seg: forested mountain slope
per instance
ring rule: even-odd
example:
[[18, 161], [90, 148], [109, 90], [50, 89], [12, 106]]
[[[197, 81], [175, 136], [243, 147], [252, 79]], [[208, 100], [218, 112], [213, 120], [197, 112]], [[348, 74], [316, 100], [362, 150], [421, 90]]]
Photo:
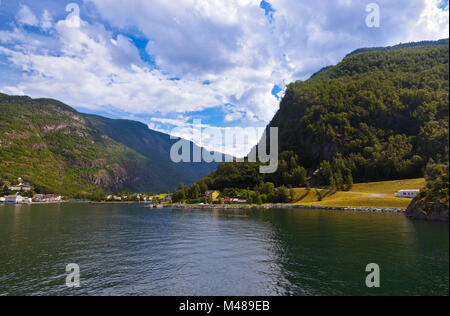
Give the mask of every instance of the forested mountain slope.
[[[439, 160], [448, 160], [449, 72], [449, 50], [448, 45], [424, 46], [416, 46], [391, 50], [378, 50], [354, 54], [347, 57], [339, 64], [320, 73], [310, 80], [289, 84], [278, 113], [269, 125], [280, 129], [280, 152], [290, 150], [298, 154], [302, 165], [308, 169], [317, 169], [324, 160], [330, 162], [333, 170], [337, 172], [349, 169], [357, 181], [385, 180], [423, 176], [423, 169], [430, 159]], [[323, 181], [328, 182], [327, 174]]]
[[180, 182], [193, 183], [204, 174], [211, 172], [217, 166], [213, 164], [176, 164], [171, 162], [168, 150], [173, 142], [168, 135], [151, 131], [143, 124], [137, 122], [120, 120], [112, 120], [80, 113], [68, 106], [55, 100], [12, 96], [0, 94], [0, 179], [12, 180], [20, 177], [31, 183], [36, 190], [42, 192], [52, 192], [72, 196], [88, 195], [100, 191], [130, 191], [165, 192], [174, 188]]
[[308, 80], [290, 83], [280, 105], [280, 109], [268, 126], [279, 128], [280, 162], [278, 172], [272, 175], [260, 175], [256, 164], [221, 164], [217, 170], [203, 179], [211, 188], [222, 189], [227, 187], [248, 188], [269, 181], [279, 186], [304, 186], [307, 173], [311, 185], [331, 185], [341, 188], [353, 182], [402, 179], [422, 177], [427, 163], [448, 163], [449, 119], [449, 51], [448, 40], [435, 42], [413, 43], [382, 49], [363, 49], [348, 55], [339, 65], [324, 68]]

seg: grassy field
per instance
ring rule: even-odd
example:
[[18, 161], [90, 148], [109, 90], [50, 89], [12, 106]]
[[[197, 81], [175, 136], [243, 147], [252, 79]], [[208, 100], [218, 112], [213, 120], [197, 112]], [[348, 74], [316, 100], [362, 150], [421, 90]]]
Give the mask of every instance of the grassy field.
[[327, 190], [319, 190], [324, 196], [322, 201], [319, 201], [319, 197], [317, 191], [313, 189], [309, 191], [303, 188], [295, 189], [297, 204], [305, 205], [337, 207], [364, 207], [387, 208], [393, 208], [406, 209], [412, 201], [411, 199], [399, 198], [394, 197], [394, 193], [402, 189], [421, 189], [425, 184], [425, 179], [413, 179], [411, 180], [403, 180], [371, 183], [355, 184], [350, 192], [331, 192]]
[[420, 189], [424, 187], [426, 183], [424, 178], [418, 179], [402, 180], [381, 182], [367, 183], [355, 184], [350, 192], [359, 192], [377, 194], [382, 194], [393, 195], [400, 190], [415, 189]]

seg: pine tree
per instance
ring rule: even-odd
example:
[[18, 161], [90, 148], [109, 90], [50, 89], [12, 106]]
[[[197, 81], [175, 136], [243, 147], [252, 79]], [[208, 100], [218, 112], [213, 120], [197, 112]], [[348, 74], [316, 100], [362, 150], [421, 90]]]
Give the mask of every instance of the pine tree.
[[7, 185], [4, 185], [3, 188], [2, 192], [4, 196], [6, 196], [10, 195], [11, 192], [10, 191]]

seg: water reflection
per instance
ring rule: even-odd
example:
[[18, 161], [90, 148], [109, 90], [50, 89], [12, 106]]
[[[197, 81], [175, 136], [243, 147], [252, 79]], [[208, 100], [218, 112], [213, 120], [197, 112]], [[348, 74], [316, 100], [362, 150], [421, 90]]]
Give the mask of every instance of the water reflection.
[[[136, 205], [111, 205], [66, 204], [62, 205], [0, 206], [0, 295], [83, 295], [289, 295], [442, 294], [448, 294], [448, 225], [412, 222], [399, 215], [349, 213], [307, 210], [253, 210], [249, 211], [229, 210], [155, 210]], [[381, 265], [383, 276], [383, 287], [377, 292], [364, 287], [365, 266], [372, 261]], [[80, 264], [82, 276], [80, 289], [72, 290], [65, 288], [65, 266], [70, 263]]]

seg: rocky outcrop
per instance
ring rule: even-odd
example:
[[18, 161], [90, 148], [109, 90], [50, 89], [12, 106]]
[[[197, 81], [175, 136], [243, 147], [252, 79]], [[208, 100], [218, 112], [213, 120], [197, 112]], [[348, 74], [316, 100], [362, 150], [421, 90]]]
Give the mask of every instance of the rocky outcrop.
[[410, 205], [407, 210], [406, 214], [409, 218], [419, 220], [449, 222], [449, 206], [441, 203], [439, 201], [427, 202], [421, 199], [415, 199]]

